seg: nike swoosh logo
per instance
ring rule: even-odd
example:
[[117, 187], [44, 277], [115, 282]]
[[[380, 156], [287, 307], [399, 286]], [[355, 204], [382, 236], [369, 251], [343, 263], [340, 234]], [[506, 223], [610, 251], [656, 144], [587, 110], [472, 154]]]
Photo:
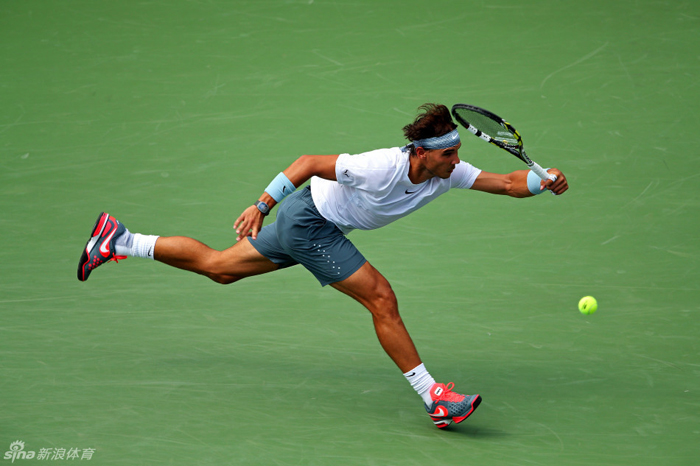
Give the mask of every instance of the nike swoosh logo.
[[110, 233], [103, 242], [100, 246], [99, 250], [103, 256], [107, 257], [110, 253], [109, 244], [117, 229], [115, 226]]
[[152, 255], [153, 247], [150, 247], [147, 254], [149, 256], [147, 257], [152, 257]]
[[437, 410], [433, 413], [430, 416], [443, 417], [448, 415], [448, 412], [446, 408], [442, 406], [438, 406]]
[[409, 192], [407, 189], [405, 192], [405, 194], [409, 195], [407, 194], [412, 194], [418, 191]]
[[412, 377], [416, 375], [416, 374], [417, 373], [413, 372], [406, 377]]

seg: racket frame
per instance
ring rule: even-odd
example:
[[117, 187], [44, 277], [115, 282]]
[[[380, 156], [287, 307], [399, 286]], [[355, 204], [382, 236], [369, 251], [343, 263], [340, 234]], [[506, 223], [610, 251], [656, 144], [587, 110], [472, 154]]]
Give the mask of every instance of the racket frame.
[[[543, 180], [550, 180], [555, 181], [558, 177], [549, 173], [538, 164], [528, 157], [523, 148], [523, 142], [521, 136], [515, 128], [505, 120], [493, 113], [480, 107], [466, 104], [454, 104], [451, 111], [454, 118], [466, 129], [478, 137], [512, 154], [521, 160], [538, 176]], [[508, 131], [515, 137], [517, 144], [510, 144], [506, 141], [492, 137], [470, 123], [461, 116], [456, 110], [462, 109], [478, 113], [494, 121]]]

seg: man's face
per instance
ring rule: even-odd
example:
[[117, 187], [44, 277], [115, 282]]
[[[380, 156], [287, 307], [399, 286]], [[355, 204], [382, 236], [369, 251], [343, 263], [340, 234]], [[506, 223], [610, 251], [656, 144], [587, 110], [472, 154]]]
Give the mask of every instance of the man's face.
[[458, 152], [461, 147], [461, 142], [458, 145], [445, 149], [426, 150], [425, 168], [433, 175], [443, 179], [449, 178], [456, 165], [460, 163]]

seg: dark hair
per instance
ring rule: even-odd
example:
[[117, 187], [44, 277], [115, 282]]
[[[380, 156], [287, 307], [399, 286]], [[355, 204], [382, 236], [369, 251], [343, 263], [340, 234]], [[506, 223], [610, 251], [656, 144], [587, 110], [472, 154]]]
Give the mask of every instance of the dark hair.
[[419, 107], [420, 112], [412, 124], [404, 126], [403, 131], [405, 137], [410, 141], [414, 141], [434, 137], [439, 137], [452, 131], [458, 127], [453, 121], [448, 108], [444, 105], [431, 103], [427, 103]]

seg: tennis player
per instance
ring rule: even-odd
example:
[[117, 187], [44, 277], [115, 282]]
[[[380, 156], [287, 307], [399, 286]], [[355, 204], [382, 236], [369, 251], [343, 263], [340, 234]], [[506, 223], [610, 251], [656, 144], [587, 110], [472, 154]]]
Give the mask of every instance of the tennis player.
[[[400, 316], [396, 297], [388, 281], [365, 258], [346, 236], [354, 229], [370, 230], [382, 227], [411, 213], [453, 188], [469, 189], [518, 197], [529, 197], [548, 190], [556, 194], [563, 194], [568, 188], [565, 176], [558, 169], [549, 169], [557, 177], [556, 181], [542, 181], [527, 169], [505, 174], [487, 173], [459, 159], [460, 137], [447, 107], [435, 104], [422, 105], [414, 122], [402, 128], [409, 145], [353, 155], [305, 155], [300, 157], [274, 179], [255, 203], [246, 209], [234, 223], [238, 242], [224, 251], [215, 250], [194, 239], [186, 237], [163, 237], [133, 234], [106, 212], [99, 216], [79, 263], [78, 279], [86, 281], [92, 270], [106, 262], [131, 256], [153, 259], [178, 268], [202, 274], [219, 283], [228, 284], [244, 278], [300, 264], [310, 271], [323, 286], [329, 285], [363, 304], [371, 314], [379, 342], [423, 400], [427, 412], [438, 428], [461, 422], [471, 415], [481, 401], [480, 395], [463, 395], [452, 391], [454, 384], [436, 383], [424, 365]], [[286, 198], [278, 210], [275, 222], [263, 227], [263, 221], [273, 207]], [[310, 179], [310, 185], [302, 189], [296, 189]]]

